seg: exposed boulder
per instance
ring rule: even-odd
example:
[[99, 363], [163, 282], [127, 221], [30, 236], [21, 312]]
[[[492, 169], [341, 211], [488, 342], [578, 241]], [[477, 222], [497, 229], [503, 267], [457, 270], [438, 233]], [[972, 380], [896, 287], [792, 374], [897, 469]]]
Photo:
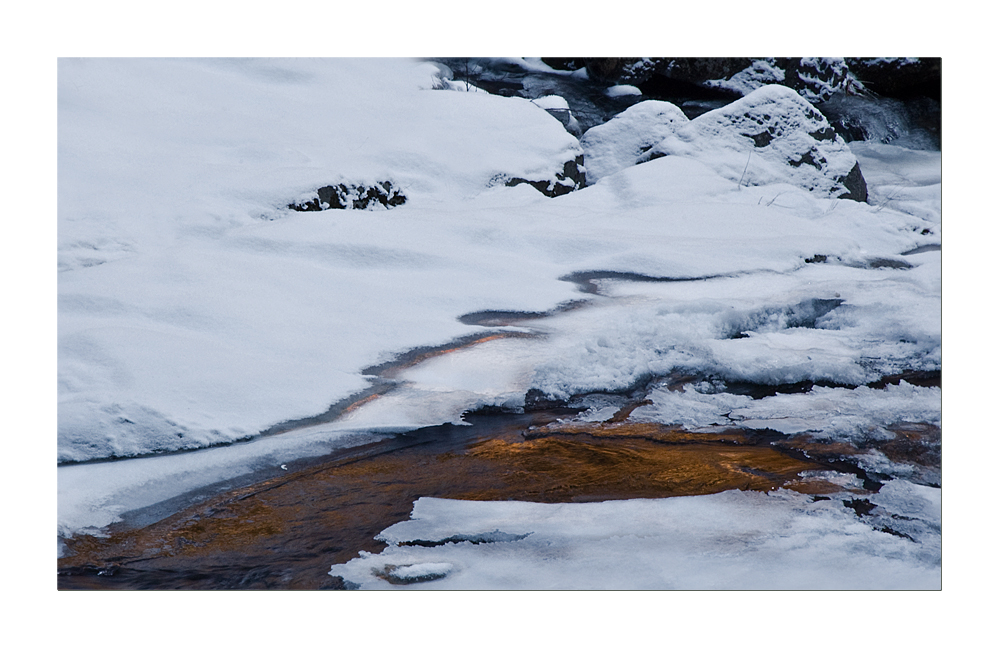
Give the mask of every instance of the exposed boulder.
[[678, 107], [668, 102], [649, 100], [634, 105], [604, 124], [592, 128], [579, 140], [585, 152], [588, 178], [591, 183], [625, 168], [636, 164], [640, 157], [682, 125], [687, 123], [688, 119]]
[[547, 196], [552, 197], [560, 196], [581, 188], [586, 185], [586, 169], [584, 165], [584, 156], [578, 155], [574, 159], [565, 162], [562, 170], [546, 178], [535, 179], [515, 178], [507, 179], [504, 184], [511, 187], [522, 184], [528, 184]]
[[775, 183], [789, 183], [821, 194], [864, 202], [868, 199], [866, 185], [856, 158], [819, 111], [792, 89], [778, 85], [767, 85], [739, 100], [684, 123], [639, 158], [641, 162], [669, 155], [683, 155], [701, 160], [722, 175], [744, 185], [761, 185]]
[[400, 189], [396, 187], [389, 180], [369, 185], [351, 185], [341, 184], [322, 187], [310, 196], [303, 197], [287, 206], [290, 209], [297, 211], [318, 211], [330, 209], [354, 209], [369, 210], [381, 208], [387, 209], [404, 204], [407, 199]]

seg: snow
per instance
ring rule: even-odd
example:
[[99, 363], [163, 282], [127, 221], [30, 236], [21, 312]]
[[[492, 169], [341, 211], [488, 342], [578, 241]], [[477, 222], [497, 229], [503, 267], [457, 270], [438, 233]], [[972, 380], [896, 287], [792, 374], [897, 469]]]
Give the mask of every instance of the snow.
[[564, 98], [557, 95], [546, 95], [530, 100], [536, 105], [547, 110], [569, 110], [569, 104]]
[[610, 86], [605, 92], [609, 97], [634, 96], [642, 95], [642, 91], [635, 86], [626, 84]]
[[755, 59], [750, 67], [738, 72], [728, 79], [710, 80], [704, 84], [710, 87], [715, 87], [736, 92], [742, 95], [746, 95], [765, 85], [784, 82], [785, 74], [784, 70], [776, 66], [773, 59]]
[[[754, 401], [696, 386], [677, 393], [656, 392], [635, 418], [699, 427], [738, 417], [744, 426], [784, 427], [790, 434], [821, 428], [832, 438], [852, 439], [865, 426], [940, 419], [940, 389], [900, 385], [877, 391], [864, 384], [904, 370], [941, 370], [941, 250], [902, 255], [925, 246], [940, 246], [940, 154], [883, 144], [809, 140], [829, 161], [825, 171], [784, 164], [808, 120], [807, 103], [786, 88], [769, 87], [689, 122], [671, 103], [643, 101], [578, 141], [537, 102], [473, 92], [442, 92], [448, 73], [437, 65], [394, 59], [286, 60], [63, 59], [59, 65], [59, 458], [63, 463], [143, 454], [151, 457], [59, 466], [59, 531], [64, 535], [96, 532], [136, 511], [215, 488], [381, 434], [448, 422], [461, 423], [462, 412], [485, 405], [517, 409], [531, 387], [564, 399], [581, 392], [621, 390], [648, 376], [689, 369], [713, 380], [776, 383], [813, 380], [861, 387], [826, 388]], [[752, 584], [765, 570], [744, 574], [724, 555], [646, 579], [639, 569], [616, 576], [595, 558], [604, 551], [670, 559], [682, 525], [648, 547], [638, 540], [660, 506], [718, 512], [721, 522], [694, 539], [714, 539], [751, 507], [798, 531], [786, 538], [748, 527], [762, 545], [742, 548], [774, 569], [770, 587], [793, 586], [861, 546], [865, 559], [840, 576], [833, 572], [815, 582], [877, 587], [889, 566], [902, 566], [898, 583], [926, 587], [938, 573], [912, 558], [900, 539], [858, 524], [838, 510], [791, 495], [741, 494], [605, 505], [612, 522], [643, 514], [614, 538], [574, 537], [569, 528], [491, 524], [471, 509], [455, 519], [483, 522], [444, 534], [533, 533], [519, 541], [455, 545], [455, 552], [488, 553], [550, 541], [570, 554], [544, 569], [513, 554], [502, 565], [564, 582], [513, 576], [511, 584], [615, 584], [713, 587], [695, 575], [734, 574], [723, 586]], [[377, 378], [362, 372], [411, 350], [501, 334], [508, 335], [432, 357], [384, 379], [393, 389], [333, 421], [261, 437], [273, 425], [313, 416], [370, 388]], [[400, 187], [408, 202], [392, 209], [294, 212], [284, 206], [325, 185], [384, 182]], [[383, 561], [412, 576], [433, 574], [425, 564], [452, 563], [448, 577], [406, 585], [499, 584], [501, 576], [472, 576], [464, 559], [437, 559], [439, 549], [398, 547]], [[549, 179], [583, 153], [591, 186], [551, 200], [526, 184], [507, 188], [510, 178]], [[780, 127], [780, 138], [760, 149], [730, 128], [766, 106]], [[837, 200], [836, 177], [857, 161], [869, 182], [871, 203]], [[817, 539], [828, 539], [830, 554], [813, 568], [778, 570], [777, 549], [791, 543], [805, 566]], [[510, 326], [463, 325], [461, 315], [488, 310], [548, 313]], [[568, 278], [587, 271], [630, 273], [682, 281], [638, 281], [613, 275], [592, 281], [590, 294]], [[546, 518], [528, 504], [502, 504], [537, 522]], [[595, 401], [590, 420], [605, 419], [615, 404]], [[647, 146], [669, 155], [636, 165]], [[894, 495], [909, 508], [923, 488]], [[577, 547], [597, 563], [568, 558]], [[827, 407], [841, 410], [838, 419], [822, 421]], [[417, 511], [443, 506], [440, 501], [420, 501]]]
[[[334, 565], [330, 573], [365, 588], [490, 589], [686, 589], [853, 589], [904, 590], [941, 588], [939, 549], [934, 540], [940, 521], [939, 490], [919, 487], [897, 479], [878, 505], [886, 517], [910, 515], [917, 542], [874, 529], [836, 500], [812, 501], [811, 497], [783, 490], [767, 493], [731, 491], [710, 495], [665, 499], [556, 504], [458, 501], [427, 498], [416, 500], [410, 519], [387, 528], [378, 538], [391, 545], [378, 554], [364, 552], [346, 564]], [[436, 563], [449, 564], [450, 574], [432, 581], [394, 585], [378, 575], [389, 565], [423, 566]], [[412, 540], [435, 541], [494, 528], [525, 537], [490, 543], [452, 542], [431, 547], [400, 545]]]
[[678, 126], [687, 122], [687, 118], [679, 108], [669, 102], [648, 100], [633, 105], [607, 122], [589, 129], [580, 140], [586, 156], [588, 182], [593, 183], [604, 177], [636, 164], [640, 156], [650, 148], [675, 131]]

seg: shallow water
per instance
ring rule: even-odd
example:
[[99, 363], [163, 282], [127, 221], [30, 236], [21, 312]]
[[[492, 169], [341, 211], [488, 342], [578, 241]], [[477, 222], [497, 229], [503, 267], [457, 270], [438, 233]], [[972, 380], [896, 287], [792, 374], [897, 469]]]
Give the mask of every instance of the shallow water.
[[[414, 501], [424, 496], [472, 500], [517, 500], [535, 502], [579, 502], [708, 494], [733, 489], [766, 491], [782, 487], [821, 497], [843, 491], [843, 485], [801, 476], [829, 472], [860, 479], [858, 501], [844, 500], [849, 508], [881, 487], [880, 476], [863, 470], [852, 457], [868, 450], [785, 435], [775, 431], [722, 428], [715, 432], [690, 433], [676, 427], [627, 422], [628, 413], [642, 401], [627, 398], [615, 416], [602, 423], [569, 422], [576, 408], [545, 409], [524, 414], [471, 414], [466, 417], [471, 426], [444, 425], [421, 429], [289, 467], [288, 472], [215, 496], [144, 526], [141, 512], [108, 529], [107, 538], [84, 536], [66, 540], [65, 555], [59, 562], [59, 589], [343, 589], [344, 582], [327, 574], [330, 565], [349, 561], [361, 551], [378, 552], [386, 546], [373, 538], [392, 524], [408, 519]], [[919, 465], [940, 466], [938, 427], [914, 425], [900, 427], [895, 438], [878, 448], [897, 459]]]

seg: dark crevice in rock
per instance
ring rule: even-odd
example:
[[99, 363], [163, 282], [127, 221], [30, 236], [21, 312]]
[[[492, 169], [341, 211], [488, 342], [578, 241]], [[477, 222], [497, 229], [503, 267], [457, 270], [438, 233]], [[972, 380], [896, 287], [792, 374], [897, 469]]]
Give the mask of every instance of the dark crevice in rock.
[[878, 506], [865, 499], [851, 499], [842, 501], [845, 507], [852, 509], [859, 518], [869, 514]]
[[876, 530], [886, 533], [902, 538], [906, 539], [913, 542], [918, 542], [913, 537], [907, 534], [898, 531], [891, 528], [887, 526], [881, 526]]
[[771, 397], [781, 394], [797, 394], [810, 392], [814, 387], [839, 388], [853, 389], [858, 386], [830, 381], [817, 381], [806, 380], [793, 383], [775, 384], [771, 385], [744, 381], [726, 381], [724, 392], [731, 394], [748, 396], [755, 400]]
[[888, 384], [899, 385], [901, 381], [920, 387], [941, 387], [941, 370], [909, 370], [898, 374], [888, 375], [883, 377], [876, 381], [868, 383], [867, 387], [875, 389], [884, 389]]
[[829, 127], [825, 127], [817, 131], [809, 133], [809, 135], [818, 141], [822, 141], [827, 140], [831, 141], [835, 140], [837, 135], [835, 130]]
[[821, 170], [826, 161], [822, 156], [818, 161], [813, 158], [813, 151], [808, 151], [797, 160], [790, 160], [789, 165], [793, 167], [799, 167], [803, 164], [808, 164], [816, 168]]

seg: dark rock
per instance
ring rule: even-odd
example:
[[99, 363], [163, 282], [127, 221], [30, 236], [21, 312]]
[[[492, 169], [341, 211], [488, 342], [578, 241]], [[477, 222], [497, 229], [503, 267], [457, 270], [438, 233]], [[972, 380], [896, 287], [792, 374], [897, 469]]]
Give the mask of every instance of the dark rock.
[[316, 197], [309, 200], [299, 201], [289, 204], [287, 208], [297, 211], [319, 211], [331, 209], [376, 209], [380, 206], [387, 209], [399, 206], [406, 203], [406, 196], [388, 180], [372, 185], [351, 185], [341, 184], [322, 187], [316, 191]]
[[566, 402], [555, 398], [547, 394], [536, 388], [530, 388], [525, 395], [525, 400], [524, 411], [529, 412], [546, 410], [556, 408], [560, 408], [566, 406]]
[[547, 196], [555, 197], [567, 194], [586, 185], [586, 177], [584, 163], [584, 158], [581, 154], [573, 160], [565, 161], [562, 172], [557, 172], [552, 179], [530, 180], [522, 178], [514, 178], [507, 181], [505, 186], [514, 186], [522, 184], [528, 184]]
[[843, 500], [844, 506], [854, 511], [859, 518], [871, 513], [877, 506], [869, 501], [864, 499], [852, 499], [850, 500]]
[[809, 135], [818, 141], [822, 141], [835, 140], [837, 135], [835, 130], [830, 127], [825, 127], [815, 132], [811, 132]]
[[941, 58], [849, 58], [845, 60], [855, 75], [867, 89], [881, 96], [903, 99], [926, 97], [940, 101], [941, 97]]
[[659, 68], [656, 72], [666, 77], [700, 85], [710, 80], [729, 79], [739, 72], [753, 65], [753, 59], [749, 58], [719, 57], [711, 58], [680, 58], [668, 59], [666, 65]]
[[542, 57], [542, 62], [557, 70], [572, 71], [578, 70], [585, 66], [585, 59], [561, 57]]
[[935, 370], [927, 371], [921, 370], [910, 370], [899, 374], [889, 375], [883, 377], [877, 381], [867, 384], [867, 388], [882, 389], [888, 384], [899, 385], [900, 381], [904, 381], [912, 385], [926, 387], [941, 387], [941, 370]]

